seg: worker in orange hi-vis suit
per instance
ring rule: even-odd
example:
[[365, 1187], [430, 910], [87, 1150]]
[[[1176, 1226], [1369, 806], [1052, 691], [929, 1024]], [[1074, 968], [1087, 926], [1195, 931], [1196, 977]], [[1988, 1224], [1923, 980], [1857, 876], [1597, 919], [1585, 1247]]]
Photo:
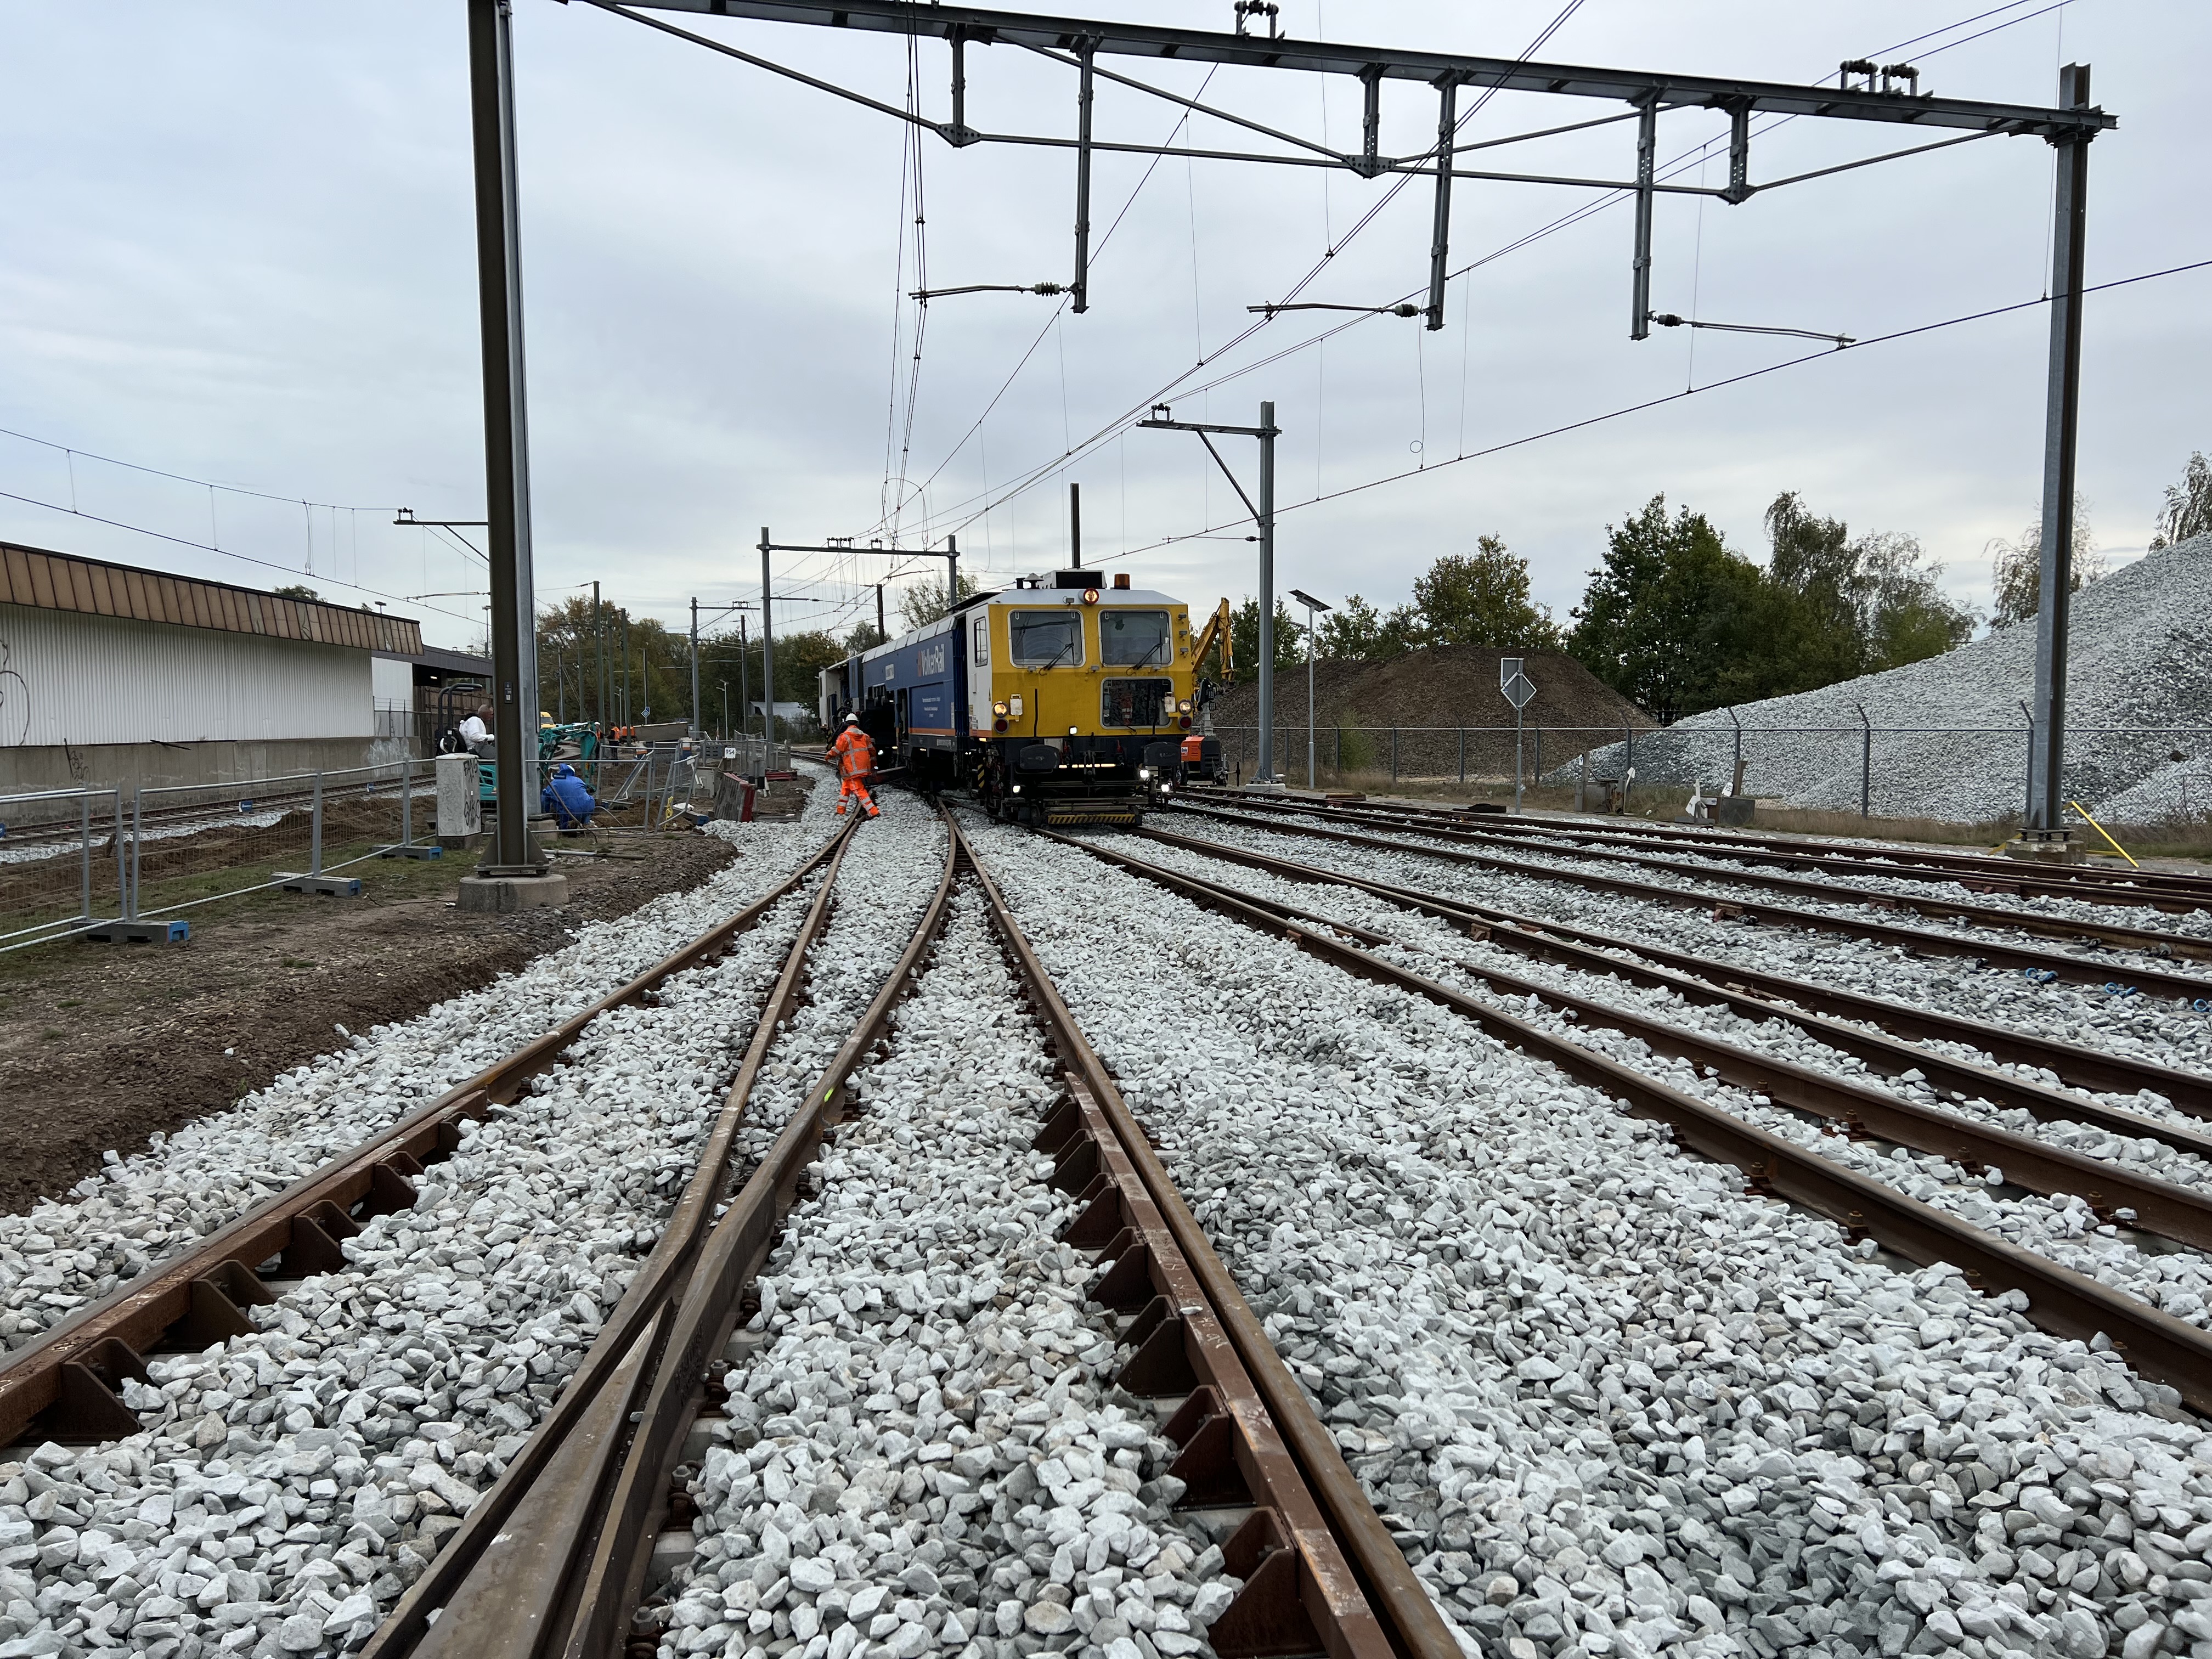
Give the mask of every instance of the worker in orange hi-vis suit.
[[874, 769], [874, 751], [872, 741], [859, 725], [856, 714], [847, 714], [843, 730], [829, 750], [840, 762], [841, 794], [836, 813], [844, 816], [848, 800], [857, 797], [870, 817], [880, 817], [879, 810], [869, 793], [866, 781]]

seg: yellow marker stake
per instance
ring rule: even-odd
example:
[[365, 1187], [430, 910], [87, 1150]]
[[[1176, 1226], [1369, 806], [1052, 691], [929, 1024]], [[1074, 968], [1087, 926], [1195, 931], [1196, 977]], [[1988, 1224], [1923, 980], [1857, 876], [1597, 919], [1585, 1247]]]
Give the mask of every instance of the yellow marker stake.
[[2077, 801], [2069, 801], [2069, 805], [2104, 838], [2108, 844], [2134, 867], [2140, 870], [2142, 866], [2096, 822]]

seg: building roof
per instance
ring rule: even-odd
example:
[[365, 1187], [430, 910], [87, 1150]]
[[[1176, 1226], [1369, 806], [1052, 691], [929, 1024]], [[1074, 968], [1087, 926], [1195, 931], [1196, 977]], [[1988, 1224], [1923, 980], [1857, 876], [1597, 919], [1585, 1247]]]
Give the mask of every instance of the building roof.
[[378, 648], [374, 655], [410, 663], [416, 668], [430, 670], [446, 675], [489, 678], [495, 668], [491, 659], [441, 647], [424, 646], [412, 653]]
[[416, 620], [14, 544], [0, 542], [0, 604], [266, 636], [410, 656], [422, 650], [420, 623]]

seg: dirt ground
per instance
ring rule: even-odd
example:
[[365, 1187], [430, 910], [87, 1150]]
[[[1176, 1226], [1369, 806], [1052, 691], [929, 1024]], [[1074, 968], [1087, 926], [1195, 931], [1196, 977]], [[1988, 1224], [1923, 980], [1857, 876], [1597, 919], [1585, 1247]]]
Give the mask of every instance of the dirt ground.
[[[456, 879], [473, 866], [474, 854], [449, 853], [438, 860], [380, 860], [355, 866], [365, 890], [358, 900], [254, 894], [191, 910], [191, 939], [177, 946], [58, 944], [0, 955], [0, 1213], [22, 1210], [40, 1195], [60, 1197], [112, 1148], [127, 1154], [204, 1114], [225, 1108], [278, 1073], [331, 1048], [337, 1023], [355, 1030], [409, 1018], [562, 944], [577, 924], [623, 915], [658, 895], [693, 886], [732, 860], [729, 844], [707, 836], [617, 831], [599, 841], [613, 857], [554, 859], [572, 884], [568, 907], [503, 916], [463, 914], [453, 906]], [[793, 815], [804, 798], [803, 787], [784, 784], [763, 800], [763, 817]], [[588, 851], [588, 842], [554, 844]]]

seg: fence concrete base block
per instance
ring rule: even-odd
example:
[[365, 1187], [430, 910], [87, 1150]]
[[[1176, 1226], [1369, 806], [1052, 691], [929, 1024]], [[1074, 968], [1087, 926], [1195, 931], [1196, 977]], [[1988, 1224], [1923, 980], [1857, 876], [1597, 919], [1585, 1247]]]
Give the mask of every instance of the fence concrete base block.
[[463, 911], [495, 914], [562, 906], [569, 901], [568, 882], [565, 874], [550, 873], [532, 876], [466, 876], [459, 882], [458, 905]]
[[182, 944], [190, 939], [190, 924], [181, 921], [118, 921], [99, 925], [78, 935], [88, 941], [109, 944], [153, 943]]
[[438, 844], [396, 844], [379, 849], [377, 856], [382, 858], [437, 859], [441, 857], [445, 849]]
[[301, 874], [283, 878], [281, 890], [294, 894], [356, 897], [362, 895], [362, 884], [359, 878]]

